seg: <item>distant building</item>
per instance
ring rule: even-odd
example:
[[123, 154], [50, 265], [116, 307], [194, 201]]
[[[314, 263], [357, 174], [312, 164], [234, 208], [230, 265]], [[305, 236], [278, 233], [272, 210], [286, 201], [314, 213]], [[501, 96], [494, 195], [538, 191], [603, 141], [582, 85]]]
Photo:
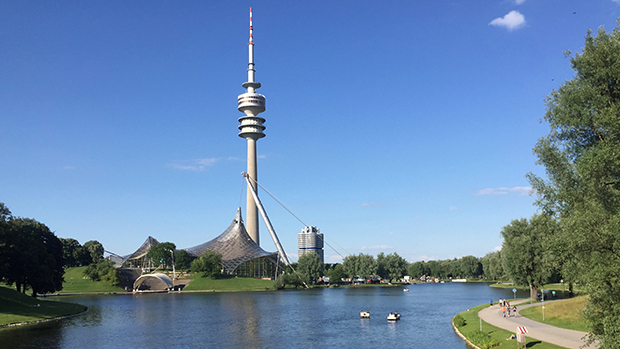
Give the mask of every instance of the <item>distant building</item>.
[[324, 264], [324, 246], [323, 235], [317, 227], [313, 226], [308, 226], [303, 228], [301, 233], [298, 234], [298, 257], [300, 257], [307, 253], [317, 253]]

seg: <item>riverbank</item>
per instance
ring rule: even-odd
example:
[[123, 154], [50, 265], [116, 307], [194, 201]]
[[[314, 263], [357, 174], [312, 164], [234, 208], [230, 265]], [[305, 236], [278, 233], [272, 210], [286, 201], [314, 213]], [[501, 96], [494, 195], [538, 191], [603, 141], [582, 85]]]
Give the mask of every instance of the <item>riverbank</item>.
[[[491, 307], [487, 304], [483, 304], [456, 315], [452, 321], [455, 332], [471, 345], [478, 348], [490, 348], [501, 344], [505, 348], [516, 348], [517, 344], [515, 339], [507, 340], [519, 325], [529, 328], [526, 336], [528, 347], [535, 344], [537, 348], [579, 348], [585, 344], [584, 336], [588, 333], [554, 326], [529, 319], [521, 315], [522, 311], [526, 312], [531, 308], [535, 308], [537, 312], [541, 307], [541, 303], [527, 304], [528, 298], [516, 301], [511, 301], [511, 305], [517, 305], [519, 311], [515, 317], [503, 317], [501, 310], [497, 305]], [[557, 312], [553, 309], [563, 309], [581, 304], [581, 300], [571, 300], [546, 302], [548, 307], [552, 306], [552, 312]], [[562, 323], [566, 324], [568, 316], [560, 316], [563, 322], [554, 321], [554, 324]], [[573, 324], [572, 327], [583, 328], [583, 324]], [[573, 313], [577, 312], [573, 307]], [[576, 319], [575, 315], [570, 319]]]
[[87, 307], [78, 304], [44, 300], [36, 298], [20, 293], [15, 290], [5, 287], [0, 287], [0, 328], [50, 321], [63, 318], [69, 316], [73, 316], [81, 314], [87, 311]]

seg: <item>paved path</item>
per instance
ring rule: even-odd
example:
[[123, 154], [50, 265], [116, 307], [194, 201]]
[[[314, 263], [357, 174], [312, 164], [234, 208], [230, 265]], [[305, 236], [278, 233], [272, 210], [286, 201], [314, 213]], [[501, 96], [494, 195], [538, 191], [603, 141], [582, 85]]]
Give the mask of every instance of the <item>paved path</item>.
[[[564, 347], [578, 349], [586, 344], [585, 340], [586, 332], [564, 329], [538, 322], [523, 317], [518, 314], [519, 310], [533, 306], [537, 306], [542, 305], [539, 303], [529, 304], [527, 299], [522, 301], [515, 301], [510, 305], [517, 305], [517, 316], [503, 317], [502, 308], [495, 304], [482, 310], [478, 313], [479, 317], [484, 321], [490, 324], [507, 330], [512, 332], [516, 332], [518, 326], [525, 326], [529, 332], [525, 336]], [[594, 348], [598, 346], [585, 347], [588, 348]], [[549, 301], [544, 303], [550, 303], [555, 301]]]

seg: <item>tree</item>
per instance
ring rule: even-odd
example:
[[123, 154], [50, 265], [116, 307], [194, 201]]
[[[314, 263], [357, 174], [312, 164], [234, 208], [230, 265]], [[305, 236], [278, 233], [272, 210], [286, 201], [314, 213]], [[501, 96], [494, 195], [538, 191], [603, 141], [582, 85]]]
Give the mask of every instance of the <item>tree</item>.
[[494, 280], [501, 279], [504, 274], [501, 258], [501, 252], [499, 251], [489, 253], [482, 258], [481, 261], [483, 268], [483, 272], [486, 277]]
[[338, 283], [340, 282], [342, 278], [346, 277], [346, 274], [341, 264], [335, 264], [328, 270], [327, 271], [327, 275], [329, 278], [329, 282], [332, 283]]
[[407, 268], [408, 273], [411, 277], [418, 278], [424, 275], [425, 275], [429, 274], [424, 261], [418, 261], [413, 263], [409, 264], [408, 269]]
[[502, 229], [501, 234], [504, 240], [502, 244], [502, 256], [503, 267], [516, 284], [530, 287], [531, 297], [535, 300], [537, 296], [538, 288], [541, 287], [551, 274], [550, 268], [544, 262], [545, 249], [543, 245], [544, 234], [552, 233], [555, 225], [551, 218], [546, 215], [534, 215], [529, 222], [523, 218], [519, 220], [514, 220]]
[[315, 253], [306, 253], [299, 258], [296, 271], [305, 276], [314, 282], [316, 280], [322, 276], [324, 272], [324, 266], [320, 259], [319, 255]]
[[469, 255], [461, 258], [459, 265], [459, 274], [463, 277], [479, 277], [482, 273], [482, 266], [478, 259], [474, 256]]
[[183, 249], [178, 251], [175, 254], [175, 265], [177, 269], [189, 269], [193, 258], [188, 254], [186, 250]]
[[213, 251], [206, 251], [197, 258], [191, 262], [191, 270], [194, 272], [201, 272], [203, 277], [212, 277], [216, 276], [220, 273], [221, 269], [221, 254]]
[[114, 286], [120, 285], [120, 278], [119, 271], [114, 267], [115, 263], [110, 260], [103, 259], [98, 263], [92, 263], [85, 269], [84, 274], [85, 276], [94, 281], [102, 281]]
[[0, 278], [9, 284], [15, 284], [17, 291], [24, 292], [30, 287], [34, 298], [37, 294], [54, 292], [62, 289], [64, 271], [63, 266], [64, 265], [62, 243], [50, 230], [47, 226], [33, 219], [21, 218], [11, 218], [5, 222], [3, 241], [0, 241], [0, 245], [5, 246], [5, 250], [3, 254], [3, 273]]
[[146, 255], [147, 258], [152, 258], [154, 266], [158, 266], [162, 264], [165, 266], [170, 267], [172, 266], [173, 258], [173, 254], [176, 248], [175, 244], [171, 242], [164, 242], [156, 245], [151, 248]]
[[600, 340], [601, 348], [617, 348], [620, 335], [620, 312], [612, 310], [620, 308], [620, 282], [613, 280], [620, 280], [620, 154], [620, 60], [620, 21], [610, 34], [601, 27], [595, 37], [588, 30], [583, 51], [571, 58], [570, 63], [576, 75], [573, 79], [564, 83], [547, 98], [547, 110], [544, 118], [550, 124], [550, 133], [539, 140], [533, 152], [539, 157], [537, 163], [545, 167], [547, 179], [543, 179], [530, 173], [528, 177], [538, 196], [537, 203], [541, 209], [557, 218], [561, 227], [559, 234], [563, 244], [560, 249], [562, 255], [562, 273], [574, 278], [586, 287], [589, 297], [585, 315], [592, 325], [591, 340]]
[[91, 240], [84, 243], [83, 248], [89, 253], [91, 262], [87, 264], [93, 263], [97, 264], [98, 263], [102, 260], [103, 260], [104, 249], [103, 245], [99, 242], [95, 240]]
[[65, 267], [75, 267], [80, 266], [80, 256], [82, 251], [82, 247], [80, 243], [76, 240], [71, 238], [60, 238], [63, 246], [63, 256], [65, 263]]
[[384, 267], [388, 280], [399, 280], [404, 276], [407, 269], [408, 264], [406, 260], [398, 255], [395, 251], [394, 253], [390, 254], [385, 257]]

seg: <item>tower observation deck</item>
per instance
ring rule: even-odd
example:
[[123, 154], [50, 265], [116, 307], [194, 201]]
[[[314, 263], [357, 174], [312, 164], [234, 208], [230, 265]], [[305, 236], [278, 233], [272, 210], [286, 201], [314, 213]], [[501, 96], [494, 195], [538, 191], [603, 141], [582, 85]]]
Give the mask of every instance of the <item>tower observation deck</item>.
[[263, 124], [265, 119], [257, 115], [265, 111], [265, 96], [256, 92], [257, 89], [261, 87], [260, 83], [255, 81], [253, 29], [252, 8], [250, 8], [250, 18], [248, 52], [249, 52], [248, 75], [248, 81], [242, 84], [246, 92], [238, 96], [238, 110], [246, 114], [239, 118], [239, 137], [245, 138], [247, 142], [247, 174], [253, 179], [252, 184], [248, 186], [246, 206], [246, 229], [250, 237], [259, 245], [258, 210], [253, 198], [251, 191], [257, 192], [257, 158], [256, 143], [258, 139], [265, 137]]

